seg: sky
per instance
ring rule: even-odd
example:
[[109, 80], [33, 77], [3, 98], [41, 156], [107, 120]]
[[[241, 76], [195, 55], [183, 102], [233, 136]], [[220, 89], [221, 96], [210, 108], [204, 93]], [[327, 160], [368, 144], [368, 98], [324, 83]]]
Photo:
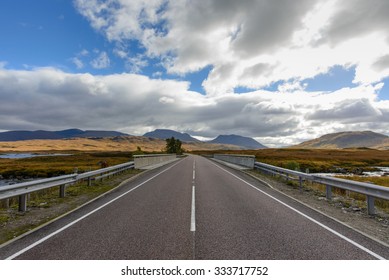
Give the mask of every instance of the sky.
[[220, 134], [236, 134], [251, 137], [270, 147], [284, 147], [334, 132], [369, 130], [389, 135], [389, 0], [298, 0], [294, 1], [286, 0], [106, 0], [1, 0], [0, 5], [0, 131], [17, 130], [58, 130], [72, 128], [119, 131], [138, 136], [158, 128], [172, 129], [190, 134], [200, 139], [211, 139]]

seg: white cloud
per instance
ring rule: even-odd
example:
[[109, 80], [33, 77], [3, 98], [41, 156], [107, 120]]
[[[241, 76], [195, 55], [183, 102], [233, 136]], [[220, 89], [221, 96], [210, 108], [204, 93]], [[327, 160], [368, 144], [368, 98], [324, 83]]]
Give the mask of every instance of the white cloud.
[[140, 73], [144, 67], [148, 66], [148, 61], [141, 55], [136, 55], [138, 56], [131, 57], [127, 57], [126, 61], [125, 62], [126, 67], [129, 71], [131, 73]]
[[90, 62], [91, 66], [96, 69], [104, 69], [109, 67], [110, 65], [110, 61], [109, 57], [107, 53], [103, 51], [104, 52], [100, 52], [98, 56]]
[[77, 67], [75, 68], [80, 69], [84, 68], [85, 64], [83, 60], [85, 59], [85, 57], [89, 56], [89, 51], [85, 49], [83, 49], [79, 52], [73, 57], [69, 60]]
[[94, 76], [90, 74], [70, 74], [51, 68], [42, 68], [28, 71], [0, 70], [0, 130], [31, 129], [57, 129], [73, 127], [88, 129], [110, 129], [141, 134], [156, 128], [169, 128], [189, 133], [198, 137], [211, 138], [221, 134], [233, 133], [257, 138], [265, 144], [273, 146], [292, 144], [328, 133], [342, 130], [361, 129], [366, 130], [371, 129], [386, 134], [389, 123], [389, 102], [379, 101], [377, 95], [382, 85], [372, 86], [363, 86], [326, 93], [258, 91], [239, 95], [231, 94], [220, 96], [206, 96], [188, 90], [190, 83], [181, 81], [153, 79], [139, 74], [121, 74], [102, 76]]
[[76, 0], [76, 6], [80, 13], [88, 19], [93, 27], [104, 34], [108, 39], [125, 45], [125, 40], [138, 40], [146, 49], [146, 54], [151, 57], [159, 57], [169, 73], [183, 74], [200, 70], [212, 64], [213, 68], [203, 85], [208, 95], [218, 95], [232, 92], [237, 86], [259, 89], [281, 80], [286, 81], [293, 80], [297, 82], [326, 72], [334, 66], [339, 65], [347, 68], [353, 65], [356, 69], [355, 83], [366, 84], [375, 83], [389, 76], [389, 71], [384, 59], [389, 53], [389, 22], [388, 18], [389, 5], [387, 0], [375, 0], [368, 2], [363, 0], [349, 1], [334, 0], [314, 1], [301, 0], [297, 1], [244, 0], [240, 1], [206, 0], [202, 1], [134, 0], [119, 0], [111, 2]]
[[175, 102], [175, 100], [173, 98], [164, 96], [160, 98], [159, 97], [159, 102], [163, 104], [171, 104]]
[[83, 62], [80, 58], [76, 57], [73, 57], [71, 60], [75, 65], [77, 69], [82, 69], [84, 67], [84, 63]]
[[78, 54], [78, 56], [88, 56], [89, 55], [89, 51], [85, 49], [81, 50]]

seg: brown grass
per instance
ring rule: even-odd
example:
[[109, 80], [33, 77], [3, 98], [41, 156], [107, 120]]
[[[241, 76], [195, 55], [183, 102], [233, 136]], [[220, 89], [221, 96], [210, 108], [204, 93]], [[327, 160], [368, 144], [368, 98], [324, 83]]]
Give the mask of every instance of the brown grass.
[[[0, 152], [38, 152], [73, 151], [94, 152], [109, 151], [135, 151], [139, 146], [143, 151], [150, 152], [164, 152], [166, 145], [166, 140], [137, 136], [118, 136], [120, 137], [102, 138], [78, 138], [54, 140], [30, 140], [6, 142], [0, 142]], [[206, 143], [183, 143], [182, 147], [187, 151], [198, 150], [238, 149], [238, 146]]]
[[100, 161], [106, 161], [110, 167], [111, 166], [127, 162], [132, 160], [132, 153], [128, 152], [111, 152], [89, 153], [83, 153], [77, 152], [69, 156], [45, 156], [20, 159], [4, 159], [0, 158], [0, 174], [5, 178], [39, 178], [52, 177], [61, 175], [74, 173], [76, 167], [79, 173], [80, 173], [101, 168], [99, 164]]
[[374, 166], [389, 166], [389, 150], [385, 151], [369, 149], [339, 149], [335, 150], [317, 149], [288, 149], [272, 149], [229, 151], [197, 151], [194, 153], [208, 155], [216, 153], [247, 154], [256, 156], [256, 160], [262, 162], [281, 167], [286, 167], [290, 161], [298, 163], [302, 171], [309, 169], [310, 172], [334, 172], [339, 167], [351, 171], [356, 168], [362, 168], [367, 170]]

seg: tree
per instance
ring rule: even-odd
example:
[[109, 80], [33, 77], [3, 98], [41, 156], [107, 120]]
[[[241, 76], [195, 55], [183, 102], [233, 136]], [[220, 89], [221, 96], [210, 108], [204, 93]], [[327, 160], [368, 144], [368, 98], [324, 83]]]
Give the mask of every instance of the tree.
[[176, 139], [173, 137], [166, 139], [166, 151], [167, 153], [171, 153], [182, 154], [183, 151], [181, 145], [182, 147], [182, 142], [178, 139]]
[[134, 153], [133, 151], [133, 155], [143, 155], [144, 153], [139, 145], [138, 147], [137, 145], [137, 149]]

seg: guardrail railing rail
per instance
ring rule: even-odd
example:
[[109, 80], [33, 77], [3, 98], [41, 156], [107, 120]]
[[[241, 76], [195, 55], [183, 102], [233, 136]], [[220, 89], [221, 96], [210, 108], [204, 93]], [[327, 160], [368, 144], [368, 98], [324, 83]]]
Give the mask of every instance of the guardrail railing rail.
[[[254, 161], [254, 168], [268, 174], [281, 176], [287, 180], [298, 180], [300, 189], [302, 190], [304, 180], [325, 185], [326, 189], [326, 199], [331, 201], [333, 188], [337, 188], [352, 191], [366, 196], [367, 210], [369, 215], [375, 215], [376, 211], [375, 206], [375, 198], [386, 200], [389, 200], [389, 187], [381, 186], [369, 183], [360, 182], [349, 180], [320, 175], [306, 173], [298, 171], [283, 168], [260, 162]], [[240, 159], [230, 159], [235, 157], [234, 154], [227, 154], [220, 156], [215, 155], [213, 155], [223, 161], [232, 162], [237, 161]], [[247, 157], [255, 157], [252, 155], [247, 155]], [[236, 155], [237, 158], [242, 156], [240, 155]]]
[[332, 192], [334, 187], [337, 188], [347, 190], [365, 195], [366, 195], [367, 209], [369, 215], [375, 215], [376, 212], [375, 207], [375, 200], [376, 198], [385, 200], [389, 200], [389, 187], [386, 187], [369, 183], [360, 182], [321, 175], [310, 174], [278, 167], [263, 163], [259, 162], [255, 162], [254, 168], [262, 171], [262, 172], [279, 175], [287, 179], [294, 179], [299, 180], [300, 189], [302, 189], [303, 180], [308, 180], [317, 183], [325, 185], [326, 189], [326, 196], [327, 200], [332, 200]]
[[113, 166], [79, 174], [73, 174], [38, 180], [27, 182], [6, 186], [0, 188], [0, 200], [8, 199], [14, 197], [19, 197], [19, 211], [24, 212], [27, 210], [27, 195], [33, 192], [54, 187], [59, 187], [59, 196], [64, 198], [66, 187], [69, 185], [85, 179], [88, 181], [88, 186], [90, 186], [93, 179], [102, 179], [113, 175], [128, 169], [134, 169], [134, 162], [125, 163]]

